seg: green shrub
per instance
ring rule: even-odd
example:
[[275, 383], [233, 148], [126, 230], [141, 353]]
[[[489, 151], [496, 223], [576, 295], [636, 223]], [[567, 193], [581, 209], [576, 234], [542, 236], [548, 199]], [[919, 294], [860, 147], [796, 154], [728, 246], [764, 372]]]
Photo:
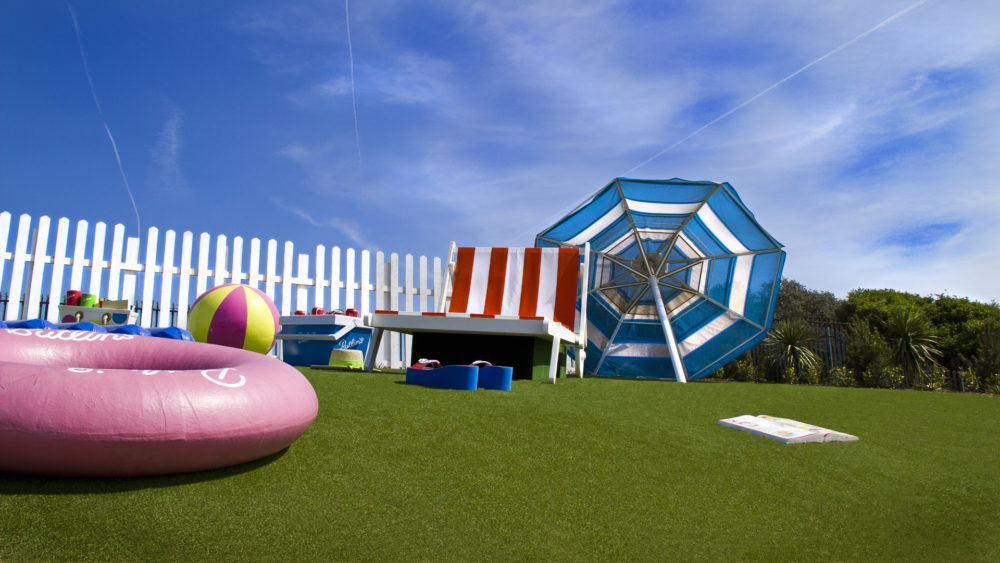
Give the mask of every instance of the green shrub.
[[786, 365], [777, 371], [777, 375], [774, 379], [775, 381], [790, 384], [794, 384], [798, 383], [798, 375], [795, 369], [792, 365]]
[[913, 384], [914, 389], [937, 391], [944, 390], [946, 379], [946, 373], [943, 367], [935, 365], [920, 376]]
[[963, 391], [970, 392], [978, 391], [980, 387], [979, 381], [974, 372], [968, 368], [963, 368], [958, 370], [958, 376], [961, 382]]
[[731, 377], [735, 380], [748, 382], [759, 383], [765, 380], [764, 374], [764, 370], [750, 359], [747, 356], [746, 359], [740, 359], [730, 364], [733, 368]]
[[833, 367], [827, 375], [827, 380], [828, 384], [838, 387], [850, 387], [856, 385], [856, 381], [851, 371], [844, 367]]
[[869, 322], [862, 320], [851, 323], [848, 328], [848, 339], [846, 365], [853, 372], [856, 382], [864, 386], [874, 386], [869, 384], [872, 374], [880, 373], [889, 365], [890, 349], [882, 337], [872, 326]]
[[740, 367], [740, 363], [745, 360], [746, 354], [737, 359], [728, 363], [722, 368], [714, 373], [711, 377], [718, 377], [724, 379], [736, 381], [746, 381], [746, 378]]
[[798, 374], [798, 382], [803, 384], [816, 385], [820, 383], [822, 374], [822, 364], [813, 364], [815, 365], [808, 366], [801, 369]]
[[867, 387], [891, 389], [901, 387], [904, 382], [902, 370], [896, 366], [885, 366], [877, 369], [868, 369], [863, 372], [861, 378], [862, 385]]
[[976, 391], [995, 393], [1000, 389], [1000, 324], [991, 321], [984, 324], [977, 333], [975, 345], [975, 351], [970, 358], [962, 358], [967, 366], [967, 370], [974, 375], [976, 382]]

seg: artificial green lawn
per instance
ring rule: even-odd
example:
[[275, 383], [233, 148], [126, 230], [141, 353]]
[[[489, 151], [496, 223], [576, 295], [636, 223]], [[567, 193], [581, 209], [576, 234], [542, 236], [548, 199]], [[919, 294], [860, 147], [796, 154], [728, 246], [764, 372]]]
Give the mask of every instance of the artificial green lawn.
[[[512, 391], [444, 391], [400, 384], [403, 375], [307, 372], [320, 398], [320, 415], [306, 434], [283, 453], [245, 466], [182, 476], [128, 479], [63, 479], [0, 475], [0, 561], [43, 560], [578, 560], [1000, 560], [1000, 397], [940, 393], [711, 382], [676, 383], [592, 378], [560, 380], [555, 386], [540, 381], [515, 381]], [[771, 414], [805, 421], [861, 436], [857, 443], [786, 445], [717, 425], [717, 419], [742, 414]]]

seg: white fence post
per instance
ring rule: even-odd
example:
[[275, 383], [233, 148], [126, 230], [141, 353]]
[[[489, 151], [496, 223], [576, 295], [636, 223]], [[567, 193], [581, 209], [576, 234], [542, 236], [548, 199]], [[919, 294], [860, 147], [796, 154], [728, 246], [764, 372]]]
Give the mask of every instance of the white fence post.
[[355, 296], [354, 292], [356, 288], [355, 277], [355, 250], [352, 248], [348, 248], [346, 253], [345, 297], [345, 309], [355, 308]]
[[119, 223], [114, 226], [113, 233], [113, 237], [111, 254], [110, 258], [108, 292], [108, 300], [118, 300], [120, 293], [120, 283], [119, 279], [122, 271], [122, 254], [124, 250], [125, 240], [125, 226]]
[[196, 272], [196, 290], [195, 295], [200, 297], [207, 289], [207, 280], [209, 272], [208, 267], [210, 236], [208, 233], [202, 233], [199, 238], [198, 264]]
[[360, 301], [360, 308], [359, 313], [362, 318], [371, 312], [370, 303], [371, 286], [370, 283], [370, 250], [363, 250], [361, 254], [361, 278]]
[[291, 280], [285, 280], [286, 285], [290, 285], [294, 284], [295, 294], [295, 310], [302, 310], [309, 313], [308, 300], [308, 283], [309, 279], [308, 272], [309, 258], [308, 254], [301, 254], [297, 256], [297, 266], [295, 278]]
[[228, 250], [227, 245], [227, 237], [224, 235], [218, 235], [216, 240], [215, 263], [213, 282], [213, 288], [224, 284], [227, 272], [227, 266], [226, 268]]
[[190, 277], [194, 272], [191, 267], [192, 254], [193, 250], [193, 233], [190, 231], [185, 231], [182, 236], [182, 247], [179, 271], [178, 296], [178, 309], [177, 326], [186, 329], [189, 303], [192, 301], [189, 296], [190, 286]]
[[[267, 243], [267, 256], [265, 268], [265, 293], [273, 302], [275, 299], [275, 285], [277, 278], [276, 274], [277, 262], [277, 241], [273, 239], [269, 239]], [[283, 315], [288, 314], [286, 309], [281, 309]]]
[[122, 288], [122, 298], [127, 300], [133, 304], [137, 303], [135, 288], [136, 286], [136, 272], [142, 267], [138, 264], [139, 248], [140, 240], [136, 237], [128, 237], [126, 243], [125, 260], [123, 267], [126, 271], [123, 277]]
[[[69, 220], [61, 217], [58, 222], [56, 240], [52, 261], [53, 267], [50, 281], [49, 302], [47, 318], [50, 322], [60, 322], [58, 306], [62, 298], [62, 291], [64, 267], [67, 263], [66, 254], [69, 225]], [[0, 240], [0, 254], [3, 250], [3, 244]], [[0, 256], [0, 269], [2, 269], [2, 256]]]
[[[385, 254], [381, 251], [376, 251], [374, 295], [374, 307], [375, 311], [387, 309], [386, 303], [387, 299], [386, 289], [387, 271], [387, 265], [385, 261]], [[389, 349], [392, 335], [388, 332], [383, 332], [382, 335], [378, 355], [375, 360], [376, 365], [382, 366], [391, 364], [390, 360], [391, 356]]]
[[38, 228], [34, 232], [31, 256], [32, 267], [28, 271], [28, 290], [23, 314], [27, 318], [38, 318], [42, 286], [42, 281], [46, 259], [46, 254], [50, 221], [49, 217], [43, 215], [39, 220]]
[[314, 301], [313, 306], [325, 310], [325, 301], [324, 297], [326, 285], [325, 278], [325, 247], [321, 244], [316, 246], [315, 255], [315, 272], [313, 288]]
[[248, 274], [248, 285], [255, 288], [259, 289], [259, 284], [262, 278], [260, 274], [260, 252], [261, 248], [259, 239], [255, 237], [251, 241], [250, 260]]
[[172, 230], [167, 230], [164, 238], [163, 257], [162, 262], [160, 300], [160, 309], [158, 317], [157, 327], [163, 328], [170, 326], [170, 315], [173, 281], [175, 270], [173, 266], [175, 238], [175, 232]]
[[427, 302], [427, 298], [430, 293], [428, 289], [427, 280], [427, 267], [428, 265], [426, 256], [421, 256], [419, 259], [419, 273], [418, 277], [419, 281], [418, 297], [418, 312], [424, 312], [428, 311], [426, 306]]
[[88, 222], [80, 219], [77, 223], [71, 273], [70, 285], [70, 289], [78, 290], [82, 290], [82, 278], [84, 262], [85, 247], [88, 228]]
[[9, 212], [0, 212], [0, 288], [3, 284], [3, 276], [5, 263], [8, 260], [7, 245], [9, 234], [11, 215]]
[[242, 271], [243, 238], [239, 236], [233, 237], [232, 246], [230, 282], [233, 283], [242, 283], [243, 278], [245, 277]]
[[331, 250], [330, 290], [330, 309], [335, 310], [340, 308], [340, 301], [339, 296], [342, 285], [341, 278], [341, 249], [335, 245]]
[[155, 227], [150, 227], [147, 232], [145, 257], [142, 269], [143, 275], [142, 293], [141, 326], [147, 327], [152, 326], [153, 290], [155, 280], [156, 266], [156, 260], [155, 258], [158, 241], [158, 229]]
[[282, 288], [280, 310], [282, 315], [289, 315], [293, 312], [291, 300], [292, 294], [292, 285], [290, 282], [293, 276], [292, 272], [294, 247], [292, 242], [286, 241], [284, 245], [283, 260], [283, 265], [281, 279]]
[[[399, 311], [399, 257], [397, 253], [390, 254], [389, 277], [389, 284], [388, 282], [390, 310]], [[391, 333], [390, 346], [390, 360], [389, 367], [394, 368], [399, 367], [401, 363], [396, 361], [404, 351], [400, 346], [399, 335], [395, 333]]]
[[13, 264], [11, 275], [10, 288], [8, 292], [9, 300], [7, 311], [4, 320], [19, 320], [21, 313], [20, 303], [24, 271], [28, 258], [26, 252], [30, 230], [30, 216], [23, 214], [19, 218], [18, 229], [12, 259]]
[[106, 225], [104, 222], [99, 222], [95, 225], [94, 236], [94, 241], [90, 264], [90, 275], [89, 288], [88, 292], [99, 297], [101, 293], [101, 283], [104, 264], [103, 257], [105, 241]]

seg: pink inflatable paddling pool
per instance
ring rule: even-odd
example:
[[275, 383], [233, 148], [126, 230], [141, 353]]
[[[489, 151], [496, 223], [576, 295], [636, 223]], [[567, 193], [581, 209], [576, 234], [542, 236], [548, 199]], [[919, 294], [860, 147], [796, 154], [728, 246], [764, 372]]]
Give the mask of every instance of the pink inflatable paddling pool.
[[319, 402], [309, 381], [294, 368], [271, 357], [230, 347], [132, 335], [43, 329], [0, 329], [0, 472], [77, 476], [130, 476], [184, 473], [241, 464], [281, 451], [304, 433], [316, 417]]

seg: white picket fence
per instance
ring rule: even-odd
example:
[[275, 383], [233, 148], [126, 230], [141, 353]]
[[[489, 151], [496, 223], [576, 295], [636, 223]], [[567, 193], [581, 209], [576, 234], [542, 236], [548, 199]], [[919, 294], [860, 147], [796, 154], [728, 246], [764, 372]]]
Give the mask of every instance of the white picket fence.
[[[292, 241], [281, 244], [274, 240], [251, 239], [248, 249], [242, 237], [212, 236], [206, 232], [197, 236], [187, 230], [179, 236], [172, 229], [161, 233], [157, 227], [149, 227], [144, 240], [127, 236], [123, 224], [113, 225], [110, 252], [106, 253], [107, 224], [95, 222], [91, 236], [90, 222], [79, 219], [71, 236], [71, 220], [64, 218], [57, 219], [54, 244], [50, 245], [52, 220], [42, 215], [34, 225], [29, 214], [18, 215], [16, 230], [12, 231], [12, 214], [0, 211], [0, 292], [9, 294], [4, 320], [39, 318], [43, 296], [48, 296], [47, 320], [59, 322], [58, 306], [66, 290], [79, 290], [111, 300], [125, 299], [141, 310], [139, 325], [152, 328], [154, 301], [159, 303], [158, 327], [171, 326], [170, 304], [177, 304], [176, 326], [186, 327], [188, 308], [195, 298], [209, 288], [226, 283], [242, 283], [261, 289], [275, 302], [283, 316], [317, 307], [328, 309], [357, 309], [362, 316], [377, 309], [404, 311], [434, 311], [440, 305], [443, 270], [441, 258], [403, 256], [376, 251], [373, 265], [371, 251], [317, 245], [313, 252], [296, 254]], [[395, 334], [386, 334], [377, 363], [401, 368], [408, 360], [408, 339]], [[7, 247], [13, 237], [13, 248]]]

